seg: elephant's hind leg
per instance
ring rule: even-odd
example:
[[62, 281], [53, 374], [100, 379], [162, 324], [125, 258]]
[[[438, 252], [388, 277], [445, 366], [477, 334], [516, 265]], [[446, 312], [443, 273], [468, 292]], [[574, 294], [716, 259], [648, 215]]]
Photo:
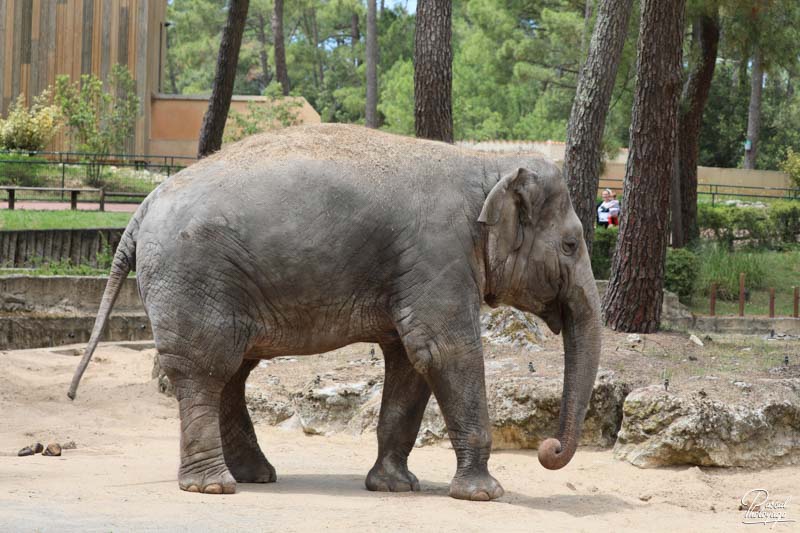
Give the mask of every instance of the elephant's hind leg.
[[181, 461], [179, 471], [179, 486], [184, 491], [220, 494], [234, 493], [236, 489], [236, 482], [225, 462], [220, 427], [220, 403], [227, 376], [219, 376], [212, 371], [199, 371], [195, 362], [188, 358], [160, 351], [159, 355], [162, 366], [175, 386], [179, 407], [181, 426]]
[[237, 482], [250, 483], [264, 483], [273, 482], [277, 479], [275, 470], [263, 454], [258, 444], [257, 439], [247, 407], [244, 393], [246, 380], [253, 368], [257, 367], [258, 361], [245, 359], [237, 372], [224, 388], [221, 396], [220, 413], [220, 430], [225, 461], [231, 473]]
[[402, 343], [398, 340], [381, 345], [385, 361], [385, 378], [378, 427], [378, 457], [375, 464], [368, 474], [365, 482], [367, 489], [374, 491], [386, 491], [399, 492], [419, 490], [419, 483], [415, 475], [408, 470], [407, 459], [416, 439], [424, 412], [431, 393], [428, 385], [425, 380], [411, 365]]

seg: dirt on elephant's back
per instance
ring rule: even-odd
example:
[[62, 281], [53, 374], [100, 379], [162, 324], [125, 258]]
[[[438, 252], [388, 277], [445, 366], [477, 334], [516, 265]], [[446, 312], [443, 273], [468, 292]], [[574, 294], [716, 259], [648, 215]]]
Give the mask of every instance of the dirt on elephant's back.
[[[201, 169], [206, 165], [221, 161], [234, 168], [250, 168], [258, 163], [289, 159], [304, 159], [328, 161], [345, 161], [360, 168], [375, 170], [398, 165], [404, 168], [409, 168], [416, 164], [429, 165], [454, 157], [462, 157], [480, 159], [492, 156], [487, 153], [460, 147], [454, 145], [393, 134], [356, 125], [340, 124], [314, 124], [287, 128], [254, 135], [225, 147], [220, 152], [195, 164], [192, 168]], [[531, 152], [525, 155], [541, 157], [538, 153]]]

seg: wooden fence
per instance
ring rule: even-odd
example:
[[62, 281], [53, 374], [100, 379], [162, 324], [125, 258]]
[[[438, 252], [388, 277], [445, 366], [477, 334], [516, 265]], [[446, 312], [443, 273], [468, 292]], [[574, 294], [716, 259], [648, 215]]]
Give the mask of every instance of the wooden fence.
[[46, 263], [64, 262], [68, 260], [74, 265], [83, 264], [97, 266], [98, 253], [113, 253], [119, 243], [124, 229], [116, 228], [96, 228], [92, 229], [68, 230], [36, 230], [0, 231], [0, 265], [9, 268], [27, 268]]

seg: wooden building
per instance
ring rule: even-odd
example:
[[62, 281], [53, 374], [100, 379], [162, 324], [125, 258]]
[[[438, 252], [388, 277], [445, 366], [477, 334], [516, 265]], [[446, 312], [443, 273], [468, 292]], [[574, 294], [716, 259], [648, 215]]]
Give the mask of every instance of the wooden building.
[[[200, 123], [207, 104], [207, 96], [179, 97], [160, 94], [166, 55], [166, 20], [167, 0], [0, 0], [0, 116], [6, 116], [10, 103], [20, 94], [24, 94], [27, 101], [49, 86], [54, 86], [57, 75], [67, 74], [75, 81], [83, 74], [92, 74], [104, 80], [117, 62], [127, 66], [136, 82], [136, 90], [141, 103], [134, 136], [126, 147], [127, 153], [195, 156]], [[301, 122], [320, 122], [319, 115], [304, 101], [299, 117]], [[48, 148], [55, 150], [68, 149], [65, 136], [61, 133]], [[234, 97], [233, 109], [242, 109], [246, 100], [267, 101], [260, 97]]]
[[[136, 82], [136, 90], [141, 103], [134, 136], [126, 151], [146, 153], [150, 121], [151, 95], [158, 92], [159, 77], [165, 52], [163, 47], [167, 0], [0, 0], [0, 115], [5, 116], [12, 101], [22, 92], [28, 101], [49, 86], [54, 86], [56, 77], [65, 73], [77, 81], [82, 74], [93, 74], [102, 79], [106, 79], [114, 64], [126, 64]], [[53, 143], [52, 149], [66, 149], [64, 136], [60, 135]]]

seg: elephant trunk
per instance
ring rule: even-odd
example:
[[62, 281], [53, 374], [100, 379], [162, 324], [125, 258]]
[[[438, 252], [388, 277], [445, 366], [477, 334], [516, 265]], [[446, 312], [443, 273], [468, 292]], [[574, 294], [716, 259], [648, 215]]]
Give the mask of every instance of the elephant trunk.
[[565, 356], [564, 383], [560, 416], [560, 424], [557, 438], [549, 438], [542, 442], [538, 450], [539, 461], [545, 468], [553, 470], [562, 468], [571, 460], [577, 448], [584, 419], [590, 402], [599, 362], [601, 337], [599, 299], [594, 278], [589, 274], [587, 282], [573, 289], [579, 294], [574, 293], [566, 297], [562, 313], [563, 325], [562, 333]]

